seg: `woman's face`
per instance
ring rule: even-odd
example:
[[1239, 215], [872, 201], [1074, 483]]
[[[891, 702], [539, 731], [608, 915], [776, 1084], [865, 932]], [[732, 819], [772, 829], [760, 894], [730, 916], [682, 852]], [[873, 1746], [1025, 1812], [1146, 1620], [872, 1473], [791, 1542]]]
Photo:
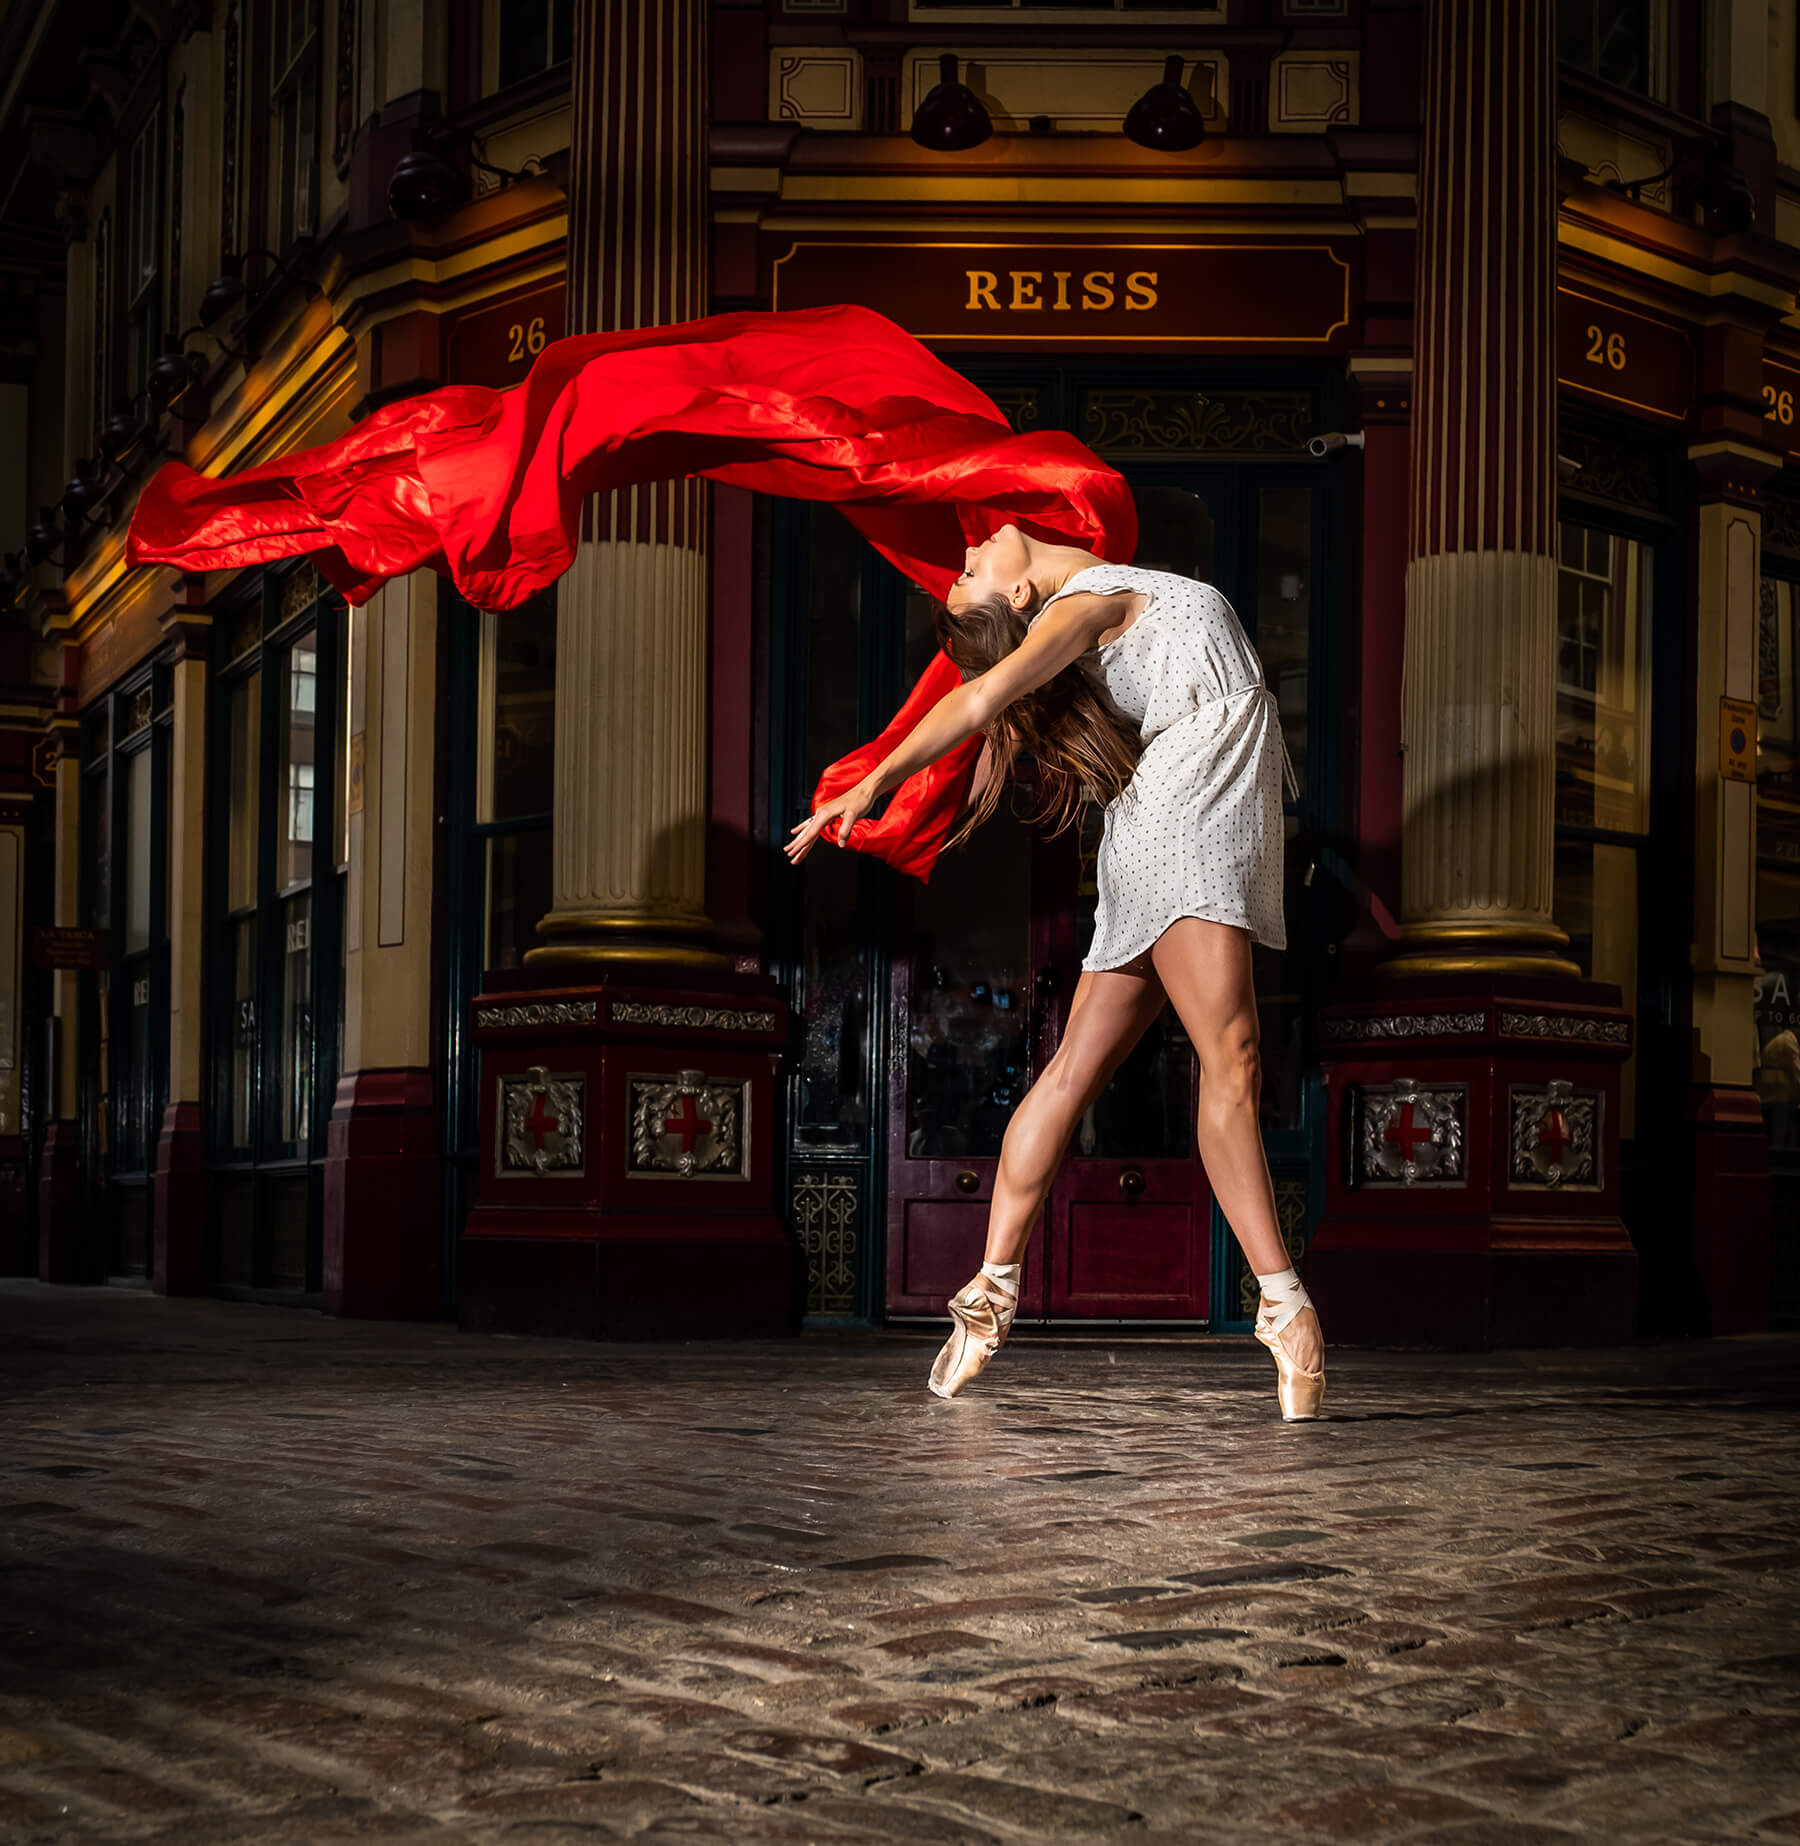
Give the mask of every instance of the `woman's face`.
[[1009, 523], [966, 551], [964, 567], [946, 598], [946, 606], [954, 616], [966, 605], [1001, 592], [1019, 608], [1027, 607], [1033, 595], [1028, 573], [1031, 555], [1029, 543], [1015, 525]]

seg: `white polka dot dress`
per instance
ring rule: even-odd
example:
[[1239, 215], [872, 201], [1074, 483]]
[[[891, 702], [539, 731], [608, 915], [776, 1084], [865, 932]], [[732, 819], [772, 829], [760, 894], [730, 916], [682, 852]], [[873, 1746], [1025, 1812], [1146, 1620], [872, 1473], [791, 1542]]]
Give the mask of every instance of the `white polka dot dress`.
[[1083, 965], [1088, 970], [1116, 969], [1143, 954], [1177, 918], [1192, 916], [1246, 929], [1270, 949], [1286, 948], [1283, 908], [1283, 784], [1287, 763], [1274, 696], [1264, 683], [1261, 665], [1231, 605], [1216, 589], [1177, 574], [1103, 564], [1077, 573], [1044, 606], [1069, 593], [1142, 593], [1147, 601], [1130, 628], [1098, 649], [1102, 673], [1115, 703], [1140, 727], [1144, 750], [1131, 784], [1106, 810], [1097, 863], [1098, 906], [1094, 939]]

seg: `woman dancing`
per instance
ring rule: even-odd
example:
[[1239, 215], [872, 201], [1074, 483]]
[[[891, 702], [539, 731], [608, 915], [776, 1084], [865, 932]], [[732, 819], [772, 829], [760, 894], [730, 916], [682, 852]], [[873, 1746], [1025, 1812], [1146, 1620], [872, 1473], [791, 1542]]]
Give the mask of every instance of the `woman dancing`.
[[970, 549], [945, 603], [939, 638], [964, 677], [859, 784], [819, 804], [784, 849], [798, 863], [821, 836], [840, 843], [885, 793], [979, 732], [991, 751], [991, 770], [955, 838], [961, 840], [997, 808], [1009, 770], [1023, 751], [1035, 757], [1053, 831], [1068, 827], [1090, 793], [1105, 802], [1096, 928], [1058, 1049], [1016, 1109], [1003, 1139], [982, 1269], [947, 1305], [955, 1325], [928, 1378], [933, 1393], [953, 1398], [980, 1373], [1008, 1337], [1029, 1233], [1077, 1124], [1164, 1005], [1172, 1002], [1200, 1059], [1197, 1142], [1211, 1184], [1262, 1290], [1254, 1332], [1276, 1359], [1280, 1410], [1288, 1421], [1317, 1417], [1325, 1388], [1319, 1319], [1283, 1248], [1259, 1123], [1260, 1059], [1250, 944], [1286, 947], [1281, 903], [1283, 746], [1274, 698], [1237, 616], [1217, 590], [1178, 575], [1109, 564], [1081, 548], [1034, 541], [1010, 523]]

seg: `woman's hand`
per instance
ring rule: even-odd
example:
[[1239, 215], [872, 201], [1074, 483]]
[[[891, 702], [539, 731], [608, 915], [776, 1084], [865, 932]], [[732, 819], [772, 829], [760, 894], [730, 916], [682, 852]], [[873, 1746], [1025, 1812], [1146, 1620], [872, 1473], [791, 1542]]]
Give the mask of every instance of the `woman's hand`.
[[844, 845], [855, 822], [865, 816], [873, 806], [876, 796], [871, 782], [866, 778], [844, 793], [823, 803], [803, 822], [798, 824], [784, 850], [791, 863], [798, 864], [805, 858], [818, 838], [827, 837], [835, 844]]

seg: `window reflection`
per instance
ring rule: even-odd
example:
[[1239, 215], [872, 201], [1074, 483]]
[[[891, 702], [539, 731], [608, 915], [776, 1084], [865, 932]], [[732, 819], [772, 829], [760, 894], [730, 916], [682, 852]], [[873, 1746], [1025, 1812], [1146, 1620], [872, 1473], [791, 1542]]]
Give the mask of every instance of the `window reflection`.
[[312, 849], [314, 833], [315, 751], [317, 693], [317, 637], [311, 633], [294, 643], [287, 653], [286, 692], [282, 707], [280, 787], [283, 805], [277, 863], [277, 884], [281, 890], [309, 882], [312, 874]]
[[1563, 522], [1558, 583], [1557, 732], [1557, 822], [1634, 833], [1646, 832], [1648, 821], [1649, 652], [1651, 633], [1651, 554], [1648, 547], [1632, 539]]
[[261, 669], [232, 684], [229, 699], [229, 819], [227, 849], [227, 907], [234, 911], [256, 902], [258, 879], [258, 797], [260, 758], [261, 700]]

